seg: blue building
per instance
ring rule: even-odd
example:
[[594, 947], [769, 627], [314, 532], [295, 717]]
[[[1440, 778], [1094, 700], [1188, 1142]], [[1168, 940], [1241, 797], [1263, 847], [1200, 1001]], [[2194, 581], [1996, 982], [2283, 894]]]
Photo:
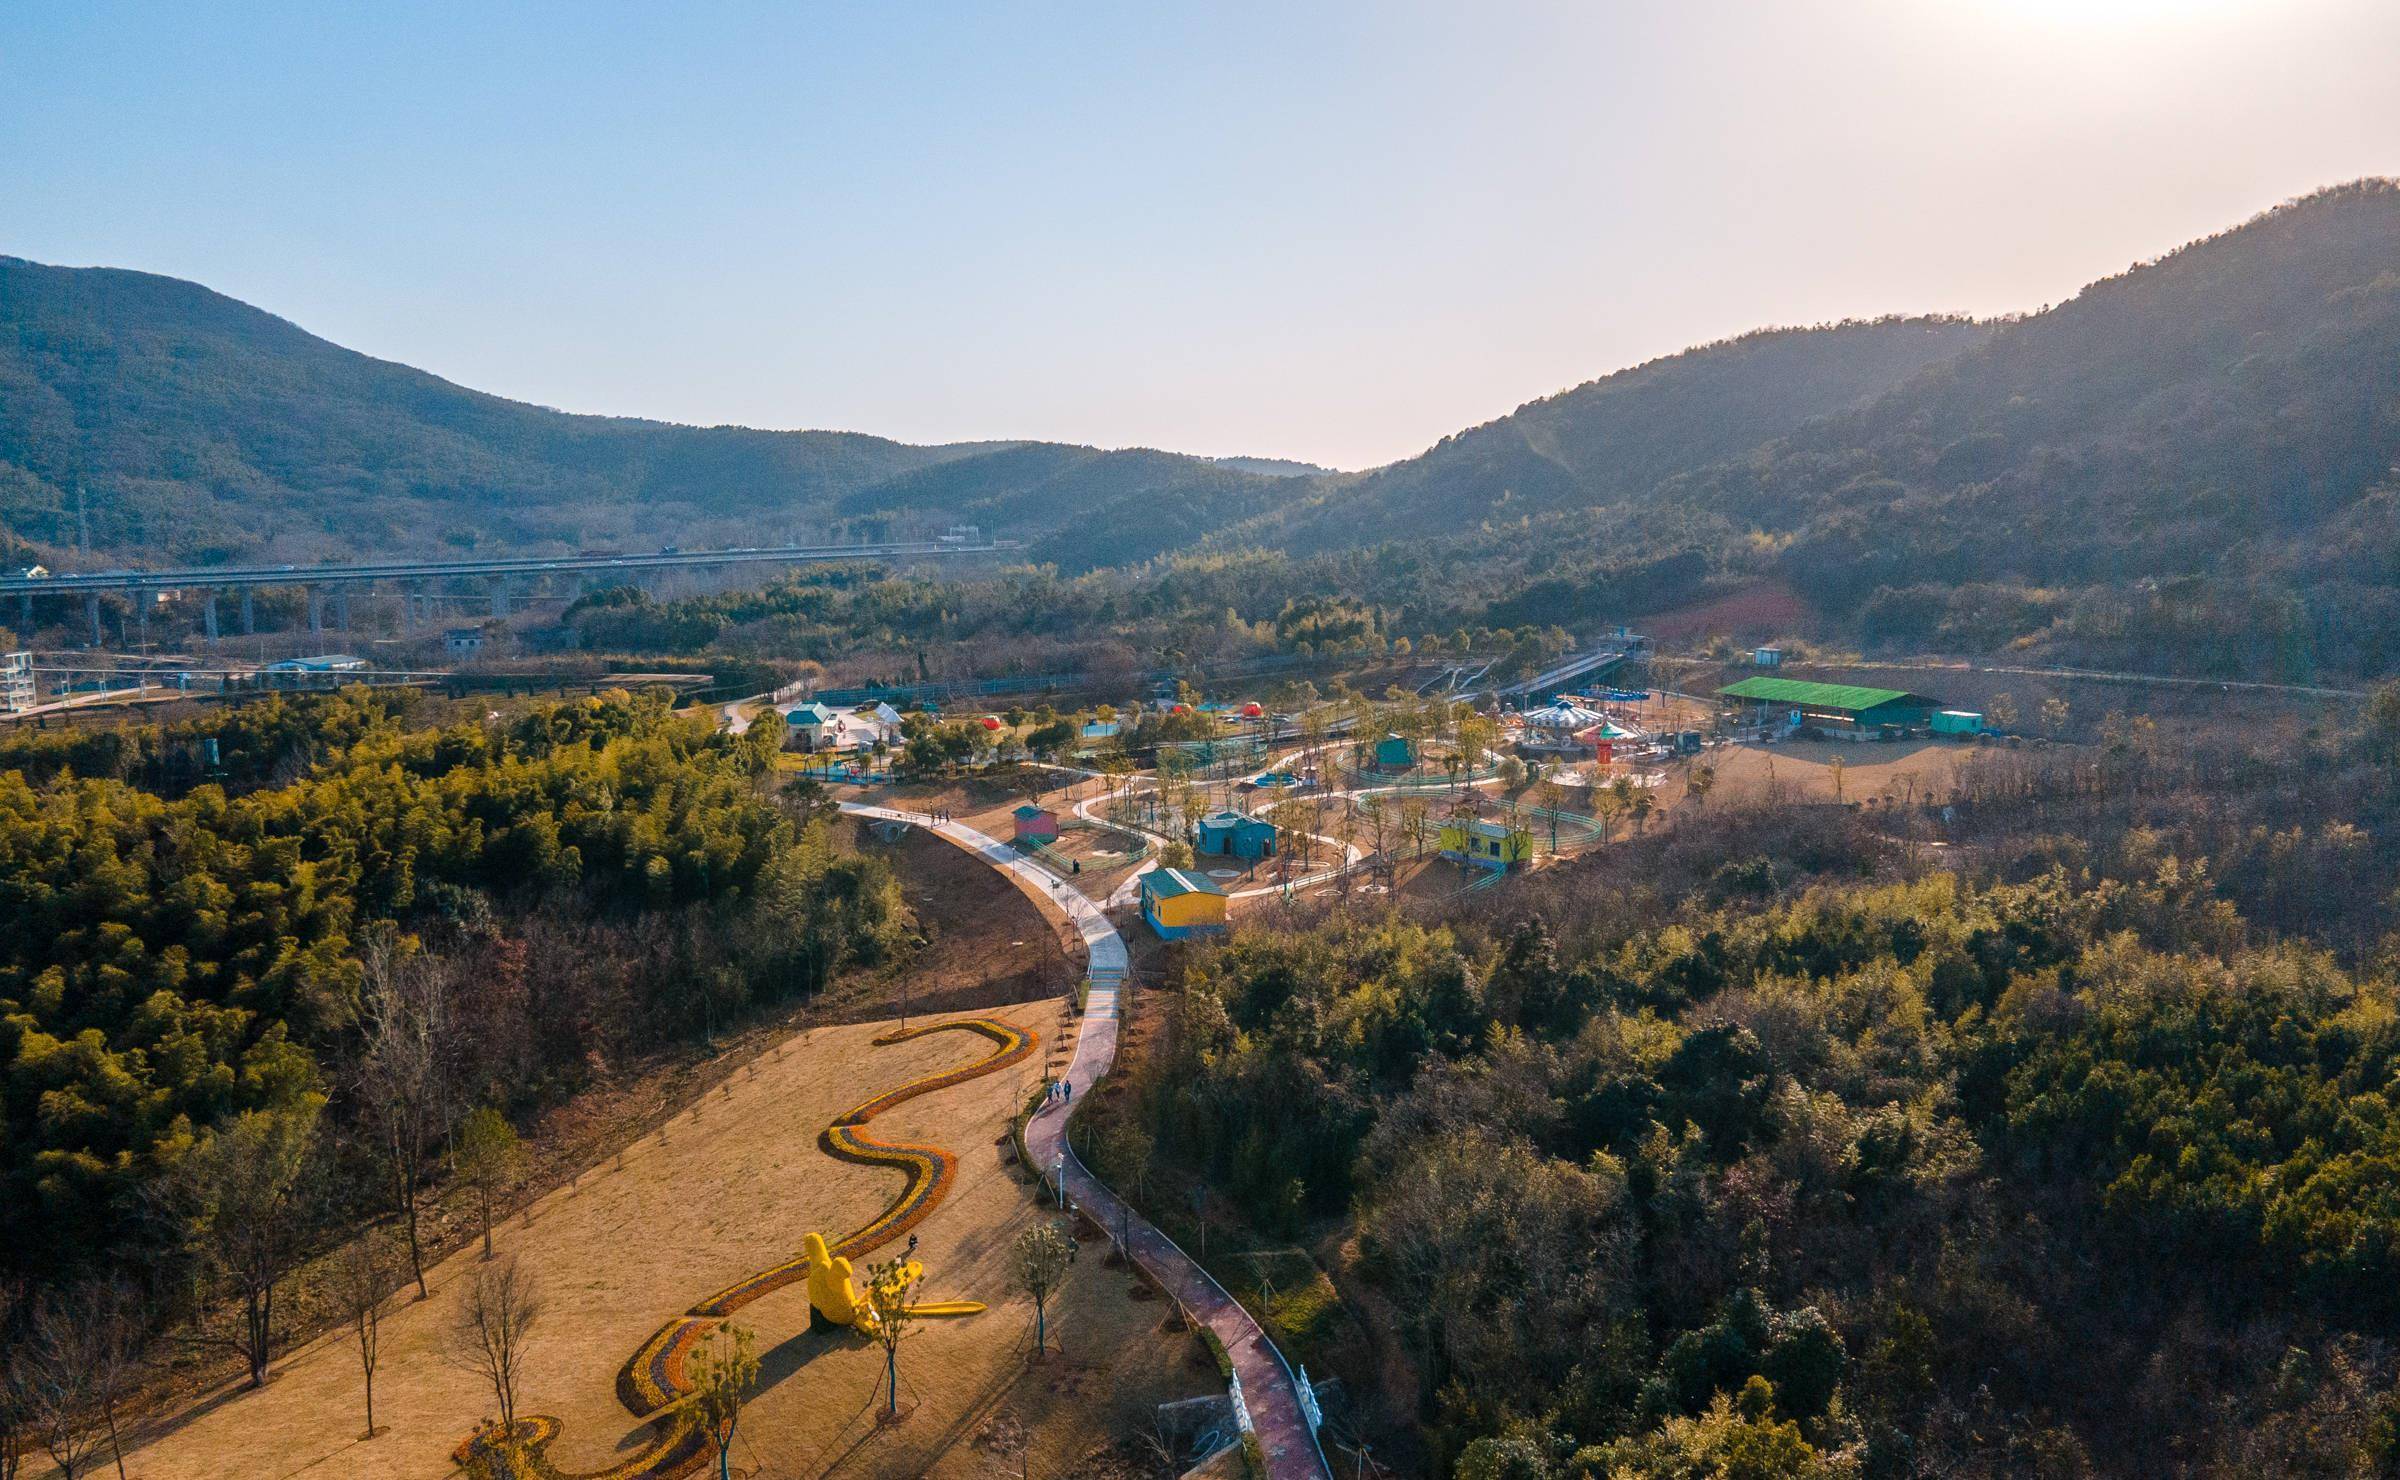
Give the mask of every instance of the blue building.
[[1258, 859], [1273, 858], [1276, 853], [1276, 829], [1272, 823], [1231, 810], [1220, 810], [1204, 817], [1198, 822], [1197, 852], [1203, 855]]

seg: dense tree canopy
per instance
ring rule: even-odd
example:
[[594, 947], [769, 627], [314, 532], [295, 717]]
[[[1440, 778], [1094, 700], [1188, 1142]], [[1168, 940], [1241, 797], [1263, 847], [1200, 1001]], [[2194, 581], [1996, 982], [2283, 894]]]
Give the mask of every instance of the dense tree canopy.
[[[549, 902], [546, 917], [617, 921], [780, 910], [780, 929], [741, 932], [762, 968], [792, 952], [813, 952], [819, 968], [888, 946], [902, 913], [892, 884], [865, 860], [833, 858], [819, 822], [763, 801], [758, 782], [768, 758], [761, 748], [622, 693], [531, 709], [513, 719], [408, 728], [392, 702], [354, 693], [297, 703], [278, 700], [196, 723], [221, 735], [231, 776], [296, 763], [298, 779], [245, 789], [212, 779], [170, 798], [121, 779], [190, 743], [195, 726], [28, 747], [49, 761], [41, 786], [16, 769], [0, 778], [0, 1060], [6, 1067], [0, 1229], [12, 1257], [33, 1264], [90, 1245], [89, 1231], [126, 1216], [129, 1194], [198, 1130], [335, 1085], [359, 1029], [360, 950], [381, 924], [488, 919], [487, 902]], [[536, 1060], [569, 1063], [593, 1042], [590, 1023], [535, 1043]], [[654, 999], [647, 1013], [663, 1027], [680, 1028], [673, 1000]], [[703, 954], [686, 962], [705, 983], [723, 972]], [[537, 968], [569, 976], [590, 963], [545, 960]]]
[[[1360, 1272], [1384, 1290], [1415, 1370], [1420, 1419], [1460, 1475], [1920, 1474], [1973, 1458], [1997, 1473], [2139, 1472], [2135, 1418], [2189, 1425], [2181, 1444], [2205, 1468], [2242, 1473], [2259, 1435], [2188, 1415], [2206, 1401], [2352, 1403], [2355, 1421], [2279, 1419], [2274, 1443], [2335, 1467], [2389, 1463], [2372, 1400], [2318, 1384], [2400, 1376], [2380, 1343], [2400, 1287], [2400, 987], [2388, 968], [2261, 936], [2229, 910], [2202, 868], [2136, 835], [2101, 867], [2044, 866], [2015, 881], [1936, 871], [1903, 880], [1813, 883], [1757, 900], [1740, 886], [1640, 908], [1606, 907], [1562, 883], [1546, 892], [1563, 926], [1531, 907], [1432, 919], [1385, 911], [1242, 933], [1195, 961], [1176, 999], [1169, 1051], [1144, 1073], [1136, 1103], [1159, 1140], [1276, 1239], [1353, 1226]], [[2326, 1364], [2280, 1399], [2263, 1394], [2269, 1373], [2162, 1372], [2166, 1388], [2115, 1409], [2090, 1394], [2122, 1349], [2094, 1332], [2119, 1321], [2127, 1341], [2190, 1340], [2263, 1319]], [[1784, 1456], [1754, 1471], [1723, 1457], [1732, 1450]]]

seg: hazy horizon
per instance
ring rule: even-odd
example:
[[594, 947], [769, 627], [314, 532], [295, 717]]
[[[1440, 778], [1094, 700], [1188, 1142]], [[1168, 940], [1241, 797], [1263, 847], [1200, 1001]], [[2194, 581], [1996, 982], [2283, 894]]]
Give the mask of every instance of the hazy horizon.
[[1083, 15], [1038, 31], [980, 10], [905, 17], [714, 4], [658, 14], [609, 6], [328, 15], [297, 4], [199, 16], [140, 5], [23, 4], [0, 18], [0, 252], [63, 265], [127, 267], [201, 282], [341, 344], [491, 393], [571, 410], [706, 424], [837, 428], [920, 442], [1040, 439], [1371, 467], [1611, 370], [1755, 328], [1894, 313], [2027, 311], [2325, 184], [2400, 171], [2399, 9], [2340, 0], [2019, 0], [1932, 7], [1881, 1], [1776, 7], [1389, 9]]

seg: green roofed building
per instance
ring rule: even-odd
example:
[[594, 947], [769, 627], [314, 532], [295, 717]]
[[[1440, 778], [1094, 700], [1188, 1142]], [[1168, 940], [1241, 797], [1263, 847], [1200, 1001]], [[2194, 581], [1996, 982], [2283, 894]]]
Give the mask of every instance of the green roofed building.
[[1941, 707], [1939, 700], [1905, 691], [1780, 678], [1754, 677], [1718, 689], [1720, 699], [1748, 705], [1765, 716], [1797, 712], [1801, 723], [1821, 727], [1871, 729], [1908, 729], [1924, 726], [1933, 712]]

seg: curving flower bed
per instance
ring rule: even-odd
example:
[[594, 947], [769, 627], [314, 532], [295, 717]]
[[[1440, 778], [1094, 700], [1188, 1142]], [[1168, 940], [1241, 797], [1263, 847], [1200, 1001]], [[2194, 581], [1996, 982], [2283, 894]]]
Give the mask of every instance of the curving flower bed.
[[[520, 1420], [512, 1436], [484, 1428], [461, 1442], [452, 1457], [475, 1480], [666, 1480], [693, 1472], [712, 1452], [708, 1437], [680, 1403], [691, 1391], [683, 1366], [693, 1346], [720, 1321], [753, 1301], [808, 1276], [808, 1260], [801, 1254], [708, 1297], [662, 1325], [620, 1368], [616, 1386], [619, 1399], [635, 1416], [652, 1420], [654, 1436], [646, 1448], [600, 1471], [566, 1472], [551, 1464], [545, 1452], [561, 1428], [556, 1418], [537, 1416]], [[820, 1133], [820, 1149], [843, 1161], [899, 1169], [907, 1180], [899, 1196], [869, 1223], [829, 1244], [834, 1257], [856, 1258], [906, 1234], [934, 1210], [956, 1179], [956, 1160], [941, 1147], [880, 1141], [862, 1133], [859, 1127], [896, 1105], [1022, 1062], [1036, 1050], [1038, 1035], [994, 1018], [926, 1024], [880, 1036], [872, 1042], [881, 1047], [941, 1032], [968, 1031], [992, 1040], [996, 1049], [981, 1060], [888, 1090], [840, 1115]]]

